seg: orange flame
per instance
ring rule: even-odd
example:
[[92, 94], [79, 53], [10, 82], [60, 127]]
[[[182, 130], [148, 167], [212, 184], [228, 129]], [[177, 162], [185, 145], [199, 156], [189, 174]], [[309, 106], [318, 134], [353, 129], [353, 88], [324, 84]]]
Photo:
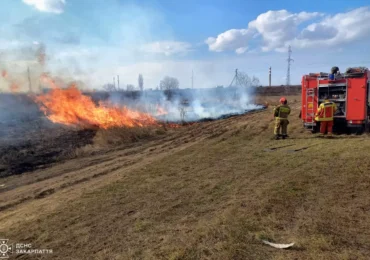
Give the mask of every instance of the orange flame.
[[6, 70], [2, 70], [2, 76], [3, 78], [7, 78], [7, 74], [8, 75]]
[[43, 73], [40, 77], [41, 80], [45, 83], [49, 84], [53, 89], [57, 89], [59, 88], [55, 82], [56, 81], [47, 75], [49, 74]]
[[1, 75], [9, 84], [9, 89], [13, 94], [19, 92], [20, 90], [20, 86], [14, 81], [16, 80], [11, 79], [8, 74], [8, 73], [4, 68], [1, 73]]
[[53, 89], [48, 93], [41, 95], [35, 97], [35, 102], [39, 104], [40, 108], [51, 121], [55, 123], [60, 123], [68, 125], [78, 125], [87, 128], [96, 126], [105, 129], [113, 127], [128, 127], [157, 125], [156, 119], [149, 115], [141, 112], [131, 110], [125, 107], [114, 107], [100, 102], [97, 106], [89, 96], [83, 95], [77, 87], [73, 85], [65, 89], [58, 88], [53, 84]]
[[164, 115], [168, 114], [168, 113], [165, 109], [158, 105], [157, 106], [157, 116]]
[[17, 93], [19, 91], [20, 87], [16, 84], [14, 82], [10, 85], [10, 89], [12, 93]]

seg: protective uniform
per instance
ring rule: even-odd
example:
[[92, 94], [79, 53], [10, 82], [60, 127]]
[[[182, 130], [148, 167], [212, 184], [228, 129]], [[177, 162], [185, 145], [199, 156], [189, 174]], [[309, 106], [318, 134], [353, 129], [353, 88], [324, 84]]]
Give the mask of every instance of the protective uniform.
[[315, 120], [319, 122], [320, 122], [320, 133], [325, 135], [326, 129], [329, 135], [332, 134], [334, 115], [334, 114], [337, 109], [337, 108], [336, 104], [328, 100], [326, 100], [322, 103], [321, 103], [315, 115]]
[[281, 104], [274, 108], [275, 127], [274, 129], [275, 139], [278, 139], [280, 135], [280, 129], [281, 131], [281, 136], [282, 136], [284, 140], [287, 136], [287, 127], [289, 123], [288, 118], [289, 115], [291, 111], [290, 107], [287, 105], [287, 101], [284, 97], [279, 100]]

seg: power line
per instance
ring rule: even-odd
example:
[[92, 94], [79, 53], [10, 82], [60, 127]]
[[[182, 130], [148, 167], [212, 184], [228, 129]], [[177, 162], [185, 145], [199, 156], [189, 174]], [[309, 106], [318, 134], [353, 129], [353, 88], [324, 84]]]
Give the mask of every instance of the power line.
[[236, 86], [240, 86], [240, 81], [238, 75], [238, 69], [235, 70], [235, 75], [232, 80], [229, 86], [230, 88], [235, 80]]
[[286, 86], [290, 86], [290, 70], [291, 62], [294, 61], [291, 57], [292, 49], [291, 51], [291, 47], [289, 44], [288, 53], [288, 60], [287, 58], [288, 66], [287, 71], [286, 82]]

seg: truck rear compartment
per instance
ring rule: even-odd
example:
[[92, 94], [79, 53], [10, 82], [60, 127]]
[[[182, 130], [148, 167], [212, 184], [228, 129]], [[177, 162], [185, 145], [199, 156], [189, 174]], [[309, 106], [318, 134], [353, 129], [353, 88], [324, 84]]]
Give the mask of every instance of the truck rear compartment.
[[358, 73], [353, 78], [351, 74], [344, 77], [341, 74], [336, 80], [331, 80], [327, 77], [320, 74], [311, 73], [302, 77], [302, 106], [301, 111], [303, 124], [306, 129], [310, 130], [314, 133], [319, 132], [320, 122], [315, 121], [313, 117], [321, 103], [326, 99], [336, 104], [337, 110], [334, 115], [334, 123], [333, 132], [340, 133], [361, 133], [365, 130], [369, 130], [369, 122], [370, 108], [369, 104], [370, 98], [370, 90], [369, 83], [370, 73], [367, 69], [362, 74]]

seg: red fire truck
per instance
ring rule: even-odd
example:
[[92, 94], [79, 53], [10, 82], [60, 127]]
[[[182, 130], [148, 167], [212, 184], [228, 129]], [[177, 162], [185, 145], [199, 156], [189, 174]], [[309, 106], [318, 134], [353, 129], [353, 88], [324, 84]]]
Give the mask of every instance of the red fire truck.
[[334, 116], [334, 125], [333, 132], [360, 133], [369, 130], [370, 103], [370, 71], [366, 68], [361, 67], [359, 68], [351, 68], [347, 69], [346, 73], [342, 74], [338, 72], [336, 74], [322, 73], [311, 73], [302, 77], [302, 97], [301, 118], [306, 129], [310, 130], [314, 133], [319, 131], [319, 126], [320, 122], [315, 121], [315, 114], [319, 106], [326, 98], [337, 104], [337, 110]]

